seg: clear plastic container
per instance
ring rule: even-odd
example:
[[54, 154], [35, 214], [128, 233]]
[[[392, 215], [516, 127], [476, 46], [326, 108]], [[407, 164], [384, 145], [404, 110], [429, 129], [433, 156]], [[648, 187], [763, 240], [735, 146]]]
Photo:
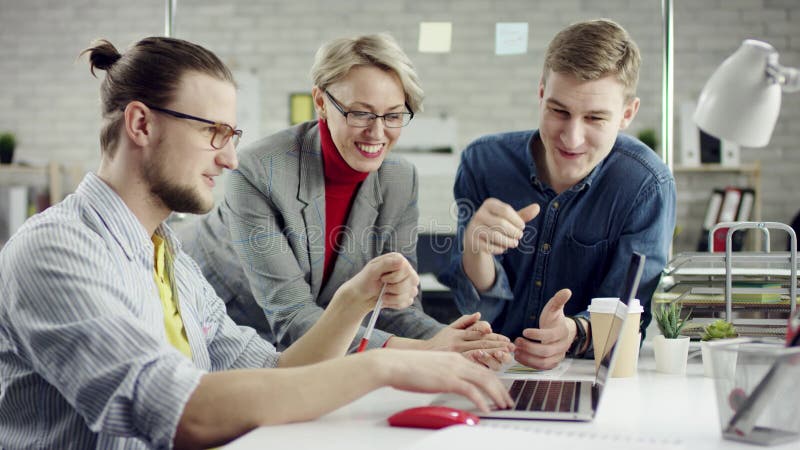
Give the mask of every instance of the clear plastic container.
[[800, 347], [785, 347], [781, 342], [750, 339], [732, 339], [712, 342], [710, 349], [720, 424], [723, 438], [764, 445], [772, 445], [800, 439], [800, 353]]

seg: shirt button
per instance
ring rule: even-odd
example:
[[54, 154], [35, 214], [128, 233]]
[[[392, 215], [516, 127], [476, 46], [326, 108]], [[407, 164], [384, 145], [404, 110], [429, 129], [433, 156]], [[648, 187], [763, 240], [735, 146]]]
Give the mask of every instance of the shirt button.
[[537, 287], [541, 287], [542, 285], [542, 284], [541, 280], [537, 280], [536, 279], [535, 284]]
[[559, 207], [559, 203], [558, 201], [554, 201], [552, 205], [553, 209], [558, 209]]
[[537, 317], [536, 314], [532, 314], [529, 318], [530, 321], [536, 321]]
[[542, 246], [542, 251], [544, 252], [548, 252], [550, 250], [550, 246], [549, 243], [544, 243]]

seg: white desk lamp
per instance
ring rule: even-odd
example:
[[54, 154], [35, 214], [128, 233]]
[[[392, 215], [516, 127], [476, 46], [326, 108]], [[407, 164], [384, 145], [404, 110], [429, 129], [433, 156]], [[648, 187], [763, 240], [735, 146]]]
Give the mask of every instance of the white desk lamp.
[[[749, 147], [762, 147], [768, 144], [779, 114], [782, 91], [791, 92], [800, 91], [800, 70], [782, 66], [778, 62], [779, 54], [769, 43], [749, 39], [744, 41], [737, 51], [723, 62], [712, 75], [702, 90], [693, 119], [700, 129], [715, 137]], [[793, 230], [785, 224], [774, 222], [724, 222], [716, 225], [709, 233], [710, 243], [717, 228], [728, 227], [725, 250], [726, 274], [726, 316], [730, 321], [732, 316], [731, 303], [732, 279], [731, 236], [736, 229], [759, 228], [764, 234], [764, 250], [769, 253], [769, 228], [782, 229], [788, 233], [792, 248], [796, 248], [797, 239]], [[800, 314], [796, 309], [797, 283], [790, 281], [791, 315]], [[791, 280], [797, 280], [797, 252], [793, 250], [790, 254]], [[797, 323], [800, 330], [800, 315]]]
[[728, 140], [747, 147], [762, 147], [768, 144], [779, 113], [781, 101], [781, 91], [791, 92], [800, 91], [800, 71], [794, 68], [782, 66], [778, 63], [778, 52], [768, 43], [756, 40], [749, 39], [744, 41], [737, 51], [723, 62], [711, 76], [701, 93], [694, 116], [694, 120], [698, 127], [707, 133], [720, 139]]

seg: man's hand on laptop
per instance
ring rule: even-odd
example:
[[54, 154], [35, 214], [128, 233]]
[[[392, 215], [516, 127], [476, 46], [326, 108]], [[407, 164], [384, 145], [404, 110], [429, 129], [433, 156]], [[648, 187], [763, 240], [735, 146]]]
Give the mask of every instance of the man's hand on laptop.
[[387, 349], [364, 353], [378, 359], [375, 372], [377, 380], [388, 380], [387, 384], [397, 389], [425, 393], [452, 393], [461, 395], [472, 401], [481, 411], [488, 412], [492, 403], [498, 410], [512, 407], [514, 403], [503, 384], [492, 371], [470, 362], [454, 352], [427, 352]]
[[523, 336], [515, 340], [515, 358], [520, 364], [539, 369], [551, 369], [557, 366], [565, 357], [576, 335], [576, 326], [573, 320], [565, 316], [563, 310], [564, 306], [571, 296], [571, 291], [567, 289], [561, 289], [548, 302], [543, 309], [539, 321], [540, 328], [528, 328], [523, 330]]

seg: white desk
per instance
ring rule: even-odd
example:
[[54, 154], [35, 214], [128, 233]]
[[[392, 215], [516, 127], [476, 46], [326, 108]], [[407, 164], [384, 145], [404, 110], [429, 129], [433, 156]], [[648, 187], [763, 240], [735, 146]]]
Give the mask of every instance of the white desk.
[[[718, 420], [713, 380], [703, 377], [699, 358], [691, 359], [686, 376], [663, 375], [655, 372], [651, 348], [646, 344], [642, 351], [638, 376], [633, 378], [611, 379], [607, 385], [596, 419], [590, 423], [483, 419], [480, 426], [506, 424], [518, 427], [599, 433], [616, 433], [675, 439], [679, 439], [687, 449], [726, 449], [755, 450], [761, 447], [725, 440], [721, 436]], [[256, 449], [271, 448], [294, 449], [318, 448], [351, 450], [380, 448], [382, 450], [405, 449], [434, 431], [389, 427], [385, 419], [396, 412], [409, 407], [427, 405], [436, 396], [425, 394], [413, 394], [386, 388], [374, 392], [349, 405], [312, 422], [259, 428], [231, 443], [229, 449]], [[778, 450], [798, 449], [798, 440], [792, 443], [767, 448]], [[469, 443], [454, 443], [453, 449], [470, 448]], [[592, 360], [577, 362], [592, 364]]]

